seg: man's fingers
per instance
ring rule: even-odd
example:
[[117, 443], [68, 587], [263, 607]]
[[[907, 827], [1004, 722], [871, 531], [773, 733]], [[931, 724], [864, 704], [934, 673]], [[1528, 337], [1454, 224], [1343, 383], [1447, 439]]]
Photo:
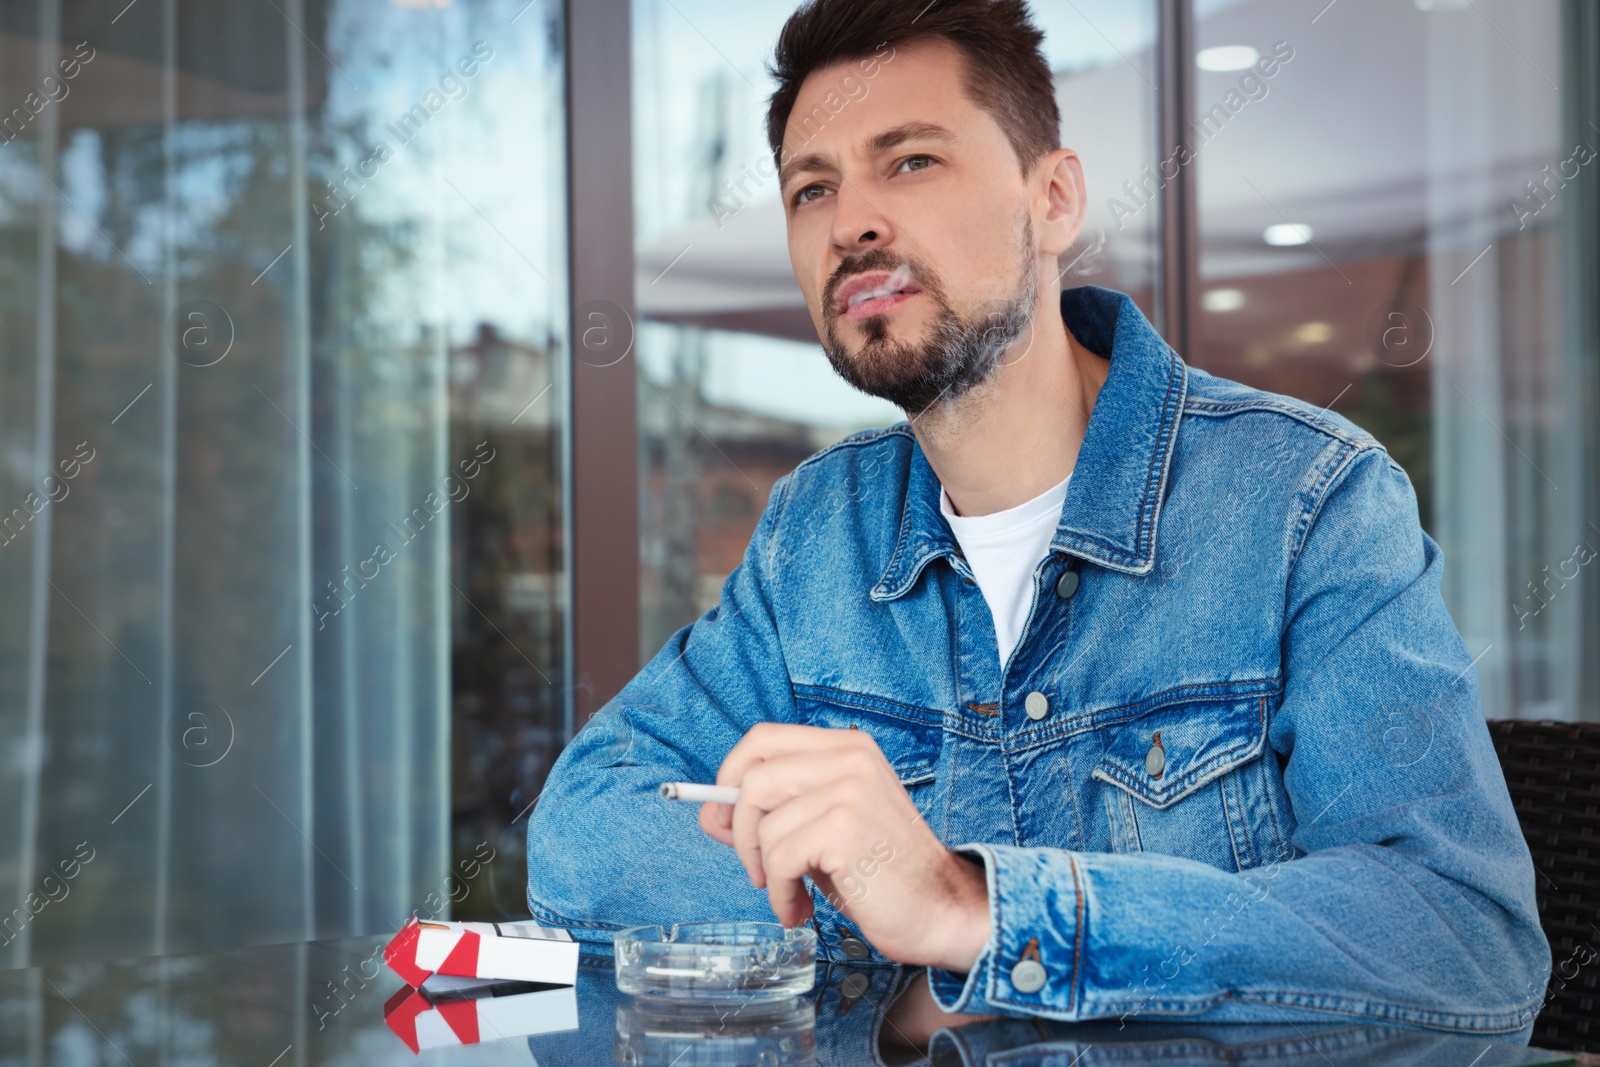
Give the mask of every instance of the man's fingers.
[[782, 905], [784, 911], [779, 911], [779, 905], [772, 903], [772, 893], [769, 888], [769, 902], [781, 924], [787, 927], [799, 926], [810, 920], [814, 912], [814, 905], [812, 899], [803, 882], [798, 883], [798, 892]]
[[719, 768], [715, 784], [742, 786], [744, 777], [750, 766], [784, 755], [808, 753], [820, 756], [831, 751], [857, 745], [868, 739], [859, 731], [765, 722], [754, 725], [732, 749]]
[[838, 828], [836, 819], [829, 815], [810, 821], [791, 833], [772, 842], [765, 857], [769, 903], [781, 924], [792, 926], [805, 921], [813, 913], [813, 904], [803, 879], [809, 873], [825, 869], [827, 849]]
[[754, 886], [759, 888], [766, 884], [762, 856], [760, 827], [773, 811], [794, 802], [796, 798], [810, 795], [833, 796], [852, 767], [850, 761], [836, 758], [820, 760], [812, 753], [790, 753], [771, 758], [752, 768], [741, 786], [739, 802], [735, 805], [731, 830], [732, 842]]
[[849, 808], [848, 798], [842, 795], [842, 790], [849, 787], [844, 783], [835, 783], [832, 788], [805, 792], [777, 805], [761, 819], [756, 829], [757, 847], [763, 856], [770, 854], [781, 842], [806, 826], [823, 818], [833, 808], [843, 806]]
[[760, 888], [766, 883], [757, 835], [757, 827], [766, 812], [757, 807], [754, 802], [741, 792], [739, 803], [734, 806], [733, 821], [731, 832], [733, 846], [753, 886]]
[[[731, 806], [717, 803], [705, 803], [701, 805], [698, 818], [700, 826], [707, 834], [725, 845], [734, 845], [731, 829]], [[724, 823], [724, 813], [730, 813], [729, 823]]]
[[850, 753], [821, 756], [810, 752], [777, 754], [749, 768], [740, 787], [739, 806], [748, 806], [764, 811], [770, 811], [791, 799], [806, 793], [831, 790], [843, 779], [858, 775], [871, 765], [869, 759]]
[[[766, 723], [754, 726], [727, 756], [717, 774], [717, 784], [738, 786], [741, 795], [736, 805], [703, 805], [700, 815], [701, 827], [714, 839], [733, 846], [753, 886], [767, 888], [775, 912], [786, 925], [804, 921], [812, 912], [812, 900], [803, 880], [806, 875], [826, 878], [825, 868], [812, 865], [816, 856], [788, 854], [791, 846], [853, 848], [850, 831], [868, 814], [882, 815], [881, 805], [911, 807], [903, 787], [873, 738], [861, 731]], [[837, 841], [817, 840], [814, 830], [825, 821], [834, 828]], [[783, 848], [781, 875], [773, 873], [772, 849]]]

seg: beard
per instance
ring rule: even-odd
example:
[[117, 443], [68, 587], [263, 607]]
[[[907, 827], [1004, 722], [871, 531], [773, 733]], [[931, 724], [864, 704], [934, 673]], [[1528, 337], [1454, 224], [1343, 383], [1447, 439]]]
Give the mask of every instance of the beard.
[[903, 258], [880, 247], [843, 260], [825, 291], [823, 347], [833, 368], [848, 383], [862, 392], [890, 401], [915, 418], [938, 403], [954, 401], [990, 378], [1004, 353], [1030, 325], [1040, 287], [1034, 258], [1031, 221], [1025, 213], [1020, 226], [1018, 259], [1020, 270], [1016, 296], [964, 317], [956, 312], [936, 276], [922, 262], [904, 257], [916, 284], [935, 306], [935, 317], [926, 340], [919, 344], [891, 339], [888, 313], [870, 316], [856, 323], [864, 338], [856, 355], [849, 353], [838, 337], [839, 313], [832, 295], [847, 277], [869, 270], [895, 270]]

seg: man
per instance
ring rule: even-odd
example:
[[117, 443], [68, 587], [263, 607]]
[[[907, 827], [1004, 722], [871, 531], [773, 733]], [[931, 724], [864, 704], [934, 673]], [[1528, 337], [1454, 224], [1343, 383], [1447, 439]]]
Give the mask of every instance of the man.
[[[1356, 1017], [1526, 1039], [1551, 965], [1534, 906], [1534, 875], [1483, 720], [1472, 663], [1439, 598], [1440, 551], [1421, 529], [1410, 481], [1376, 440], [1340, 416], [1187, 368], [1124, 295], [1089, 286], [1060, 291], [1057, 262], [1083, 227], [1086, 188], [1077, 154], [1060, 146], [1051, 77], [1021, 0], [812, 0], [790, 18], [778, 43], [769, 125], [796, 276], [833, 366], [851, 384], [903, 406], [909, 421], [845, 438], [780, 479], [718, 606], [682, 630], [580, 733], [555, 766], [529, 827], [529, 903], [534, 917], [600, 941], [625, 925], [729, 918], [815, 924], [825, 956], [923, 965], [940, 1009], [1085, 1019], [1201, 1015], [1215, 1022]], [[668, 779], [739, 786], [738, 803], [693, 809], [655, 796]], [[870, 62], [870, 97], [836, 101]]]

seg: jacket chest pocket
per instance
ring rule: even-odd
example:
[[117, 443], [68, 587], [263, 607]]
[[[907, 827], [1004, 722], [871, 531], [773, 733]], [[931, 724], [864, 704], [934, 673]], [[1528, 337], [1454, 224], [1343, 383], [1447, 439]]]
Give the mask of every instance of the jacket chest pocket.
[[934, 781], [943, 739], [942, 714], [934, 710], [905, 705], [877, 697], [825, 687], [798, 685], [793, 686], [797, 711], [802, 723], [825, 728], [863, 730], [872, 738], [920, 809], [925, 802], [920, 795], [929, 792], [911, 787], [929, 785]]
[[1282, 855], [1285, 847], [1272, 806], [1271, 791], [1260, 778], [1267, 763], [1277, 770], [1266, 746], [1268, 696], [1254, 695], [1163, 704], [1107, 729], [1105, 749], [1091, 777], [1100, 781], [1114, 849], [1119, 852], [1149, 852], [1191, 858], [1231, 872], [1258, 866]]

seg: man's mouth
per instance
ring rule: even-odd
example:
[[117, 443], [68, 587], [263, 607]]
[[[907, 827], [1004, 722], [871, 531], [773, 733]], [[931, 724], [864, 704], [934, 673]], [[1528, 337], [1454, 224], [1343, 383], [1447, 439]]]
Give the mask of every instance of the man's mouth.
[[920, 292], [920, 288], [910, 281], [910, 270], [903, 264], [893, 272], [869, 272], [854, 276], [840, 287], [835, 299], [836, 310], [848, 320], [854, 321], [889, 310]]
[[906, 290], [888, 290], [859, 294], [852, 298], [849, 307], [844, 316], [847, 321], [855, 321], [886, 312], [909, 299], [921, 291], [912, 289]]

